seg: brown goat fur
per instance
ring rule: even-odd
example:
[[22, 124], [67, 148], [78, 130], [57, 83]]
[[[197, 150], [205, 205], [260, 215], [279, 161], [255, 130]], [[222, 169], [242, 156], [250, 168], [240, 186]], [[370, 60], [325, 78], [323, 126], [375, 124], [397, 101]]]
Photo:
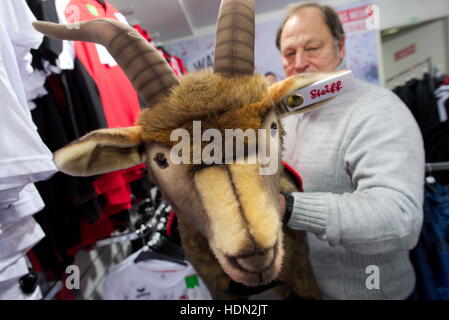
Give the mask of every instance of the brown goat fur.
[[[284, 237], [283, 237], [285, 253], [282, 270], [277, 280], [282, 282], [273, 289], [281, 299], [286, 299], [290, 297], [298, 297], [316, 299], [321, 299], [321, 294], [312, 269], [310, 262], [306, 257], [308, 257], [308, 250], [306, 232], [284, 228]], [[231, 278], [226, 274], [209, 247], [208, 241], [203, 235], [180, 220], [179, 223], [179, 229], [183, 248], [187, 258], [206, 284], [210, 292], [214, 299], [225, 300], [239, 300], [250, 298], [244, 292], [232, 291]], [[298, 190], [290, 175], [283, 171], [280, 180], [280, 190], [287, 192], [297, 192]]]
[[[240, 299], [246, 296], [230, 291], [231, 277], [223, 270], [222, 261], [217, 261], [217, 252], [211, 249], [207, 231], [211, 227], [211, 215], [199, 214], [207, 211], [199, 200], [201, 191], [191, 183], [198, 173], [174, 166], [167, 172], [157, 168], [153, 161], [155, 152], [166, 153], [174, 143], [168, 140], [173, 129], [182, 128], [191, 129], [192, 121], [201, 121], [202, 129], [213, 128], [222, 132], [226, 129], [260, 129], [275, 121], [280, 129], [279, 141], [282, 136], [282, 127], [275, 114], [277, 103], [295, 89], [310, 83], [298, 77], [288, 78], [281, 84], [267, 88], [264, 79], [259, 76], [226, 78], [214, 74], [209, 71], [204, 71], [184, 77], [180, 84], [172, 88], [171, 93], [151, 109], [143, 110], [135, 127], [127, 128], [100, 130], [89, 134], [55, 154], [60, 167], [69, 173], [86, 172], [107, 172], [102, 166], [111, 166], [111, 160], [122, 160], [119, 156], [128, 154], [129, 165], [122, 164], [121, 168], [145, 161], [152, 181], [157, 184], [166, 198], [172, 205], [178, 216], [182, 243], [188, 259], [206, 283], [214, 298], [221, 299]], [[276, 288], [283, 299], [291, 294], [318, 299], [320, 295], [308, 257], [305, 232], [285, 229], [278, 234], [277, 243], [285, 253], [281, 259], [282, 267], [277, 278], [284, 283]], [[261, 183], [272, 196], [280, 189], [286, 191], [297, 191], [287, 177], [277, 174], [272, 177], [261, 177]], [[271, 224], [260, 225], [262, 222], [255, 222], [251, 228], [268, 228]], [[249, 185], [245, 190], [251, 190], [256, 185]], [[146, 144], [147, 151], [138, 147]], [[209, 187], [213, 191], [220, 184]], [[92, 145], [92, 152], [85, 149]], [[250, 252], [247, 245], [243, 252]], [[270, 199], [277, 206], [276, 199]], [[223, 194], [218, 188], [217, 195]], [[202, 109], [201, 101], [206, 101]], [[250, 235], [250, 239], [254, 240], [254, 235]], [[238, 87], [227, 87], [233, 84]]]
[[192, 134], [192, 121], [201, 121], [201, 127], [203, 131], [212, 128], [217, 129], [224, 135], [224, 129], [238, 128], [243, 130], [260, 128], [262, 118], [273, 105], [268, 101], [266, 81], [261, 75], [234, 77], [224, 77], [209, 70], [205, 70], [185, 75], [182, 80], [182, 85], [173, 87], [169, 96], [152, 108], [143, 110], [137, 122], [142, 128], [142, 139], [147, 142], [152, 141], [168, 146], [173, 146], [177, 141], [170, 141], [170, 135], [173, 130], [179, 128], [184, 128]]

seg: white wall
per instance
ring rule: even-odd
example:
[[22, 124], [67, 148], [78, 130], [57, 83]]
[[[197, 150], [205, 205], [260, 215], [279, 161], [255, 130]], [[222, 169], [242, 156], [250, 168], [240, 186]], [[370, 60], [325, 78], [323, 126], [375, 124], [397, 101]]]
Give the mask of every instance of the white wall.
[[449, 0], [425, 0], [427, 1], [419, 0], [375, 0], [372, 2], [380, 8], [380, 28], [383, 30], [394, 27], [413, 24], [449, 15]]

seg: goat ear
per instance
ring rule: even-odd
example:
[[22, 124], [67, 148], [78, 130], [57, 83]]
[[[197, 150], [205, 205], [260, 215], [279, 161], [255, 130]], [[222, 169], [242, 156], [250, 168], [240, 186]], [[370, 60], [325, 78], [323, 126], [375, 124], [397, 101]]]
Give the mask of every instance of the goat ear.
[[272, 85], [268, 89], [268, 93], [275, 104], [280, 117], [287, 116], [293, 114], [305, 112], [325, 105], [328, 100], [340, 94], [354, 90], [354, 82], [352, 72], [347, 70], [343, 70], [326, 73], [310, 73], [294, 75]]
[[55, 152], [53, 156], [56, 166], [64, 173], [74, 176], [89, 176], [96, 175], [127, 168], [143, 163], [145, 160], [145, 156], [143, 152], [144, 145], [141, 136], [141, 126], [132, 126], [134, 127], [103, 129], [93, 131]]

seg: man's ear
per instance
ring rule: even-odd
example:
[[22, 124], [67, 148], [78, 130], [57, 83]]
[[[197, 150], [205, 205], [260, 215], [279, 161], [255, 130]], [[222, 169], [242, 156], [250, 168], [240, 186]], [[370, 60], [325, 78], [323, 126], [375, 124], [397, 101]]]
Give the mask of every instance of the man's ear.
[[54, 153], [53, 158], [56, 165], [62, 172], [74, 176], [89, 176], [96, 175], [127, 168], [143, 163], [145, 159], [144, 151], [145, 147], [141, 137], [141, 126], [132, 126], [134, 127], [103, 129], [93, 131], [89, 133]]
[[346, 52], [346, 48], [345, 43], [346, 39], [345, 35], [342, 35], [340, 40], [338, 41], [337, 46], [337, 54], [340, 60], [339, 66], [343, 62]]
[[309, 73], [294, 75], [272, 85], [268, 89], [268, 93], [272, 101], [275, 103], [279, 116], [282, 117], [298, 113], [306, 112], [319, 107], [324, 106], [329, 99], [343, 93], [354, 90], [354, 85], [352, 72], [347, 70], [342, 70], [326, 73]]

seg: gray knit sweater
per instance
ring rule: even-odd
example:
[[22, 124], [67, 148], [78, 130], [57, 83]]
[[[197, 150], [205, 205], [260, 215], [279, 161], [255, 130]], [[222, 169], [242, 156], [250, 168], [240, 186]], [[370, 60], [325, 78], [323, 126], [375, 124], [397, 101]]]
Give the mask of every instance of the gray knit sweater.
[[[418, 127], [412, 115], [404, 104], [392, 93], [386, 89], [356, 80], [356, 91], [340, 95], [321, 108], [301, 115], [289, 116], [282, 121], [286, 131], [284, 159], [298, 170], [303, 179], [304, 193], [294, 193], [295, 199], [294, 208], [288, 226], [294, 229], [307, 230], [312, 266], [323, 294], [326, 299], [405, 299], [412, 291], [415, 284], [415, 276], [409, 257], [409, 252], [417, 243], [423, 219], [422, 211], [425, 164], [422, 138]], [[379, 289], [374, 288], [368, 289], [366, 284], [368, 277], [379, 275]], [[376, 281], [371, 277], [368, 282], [372, 284]], [[373, 265], [377, 267], [379, 272], [373, 271]]]

